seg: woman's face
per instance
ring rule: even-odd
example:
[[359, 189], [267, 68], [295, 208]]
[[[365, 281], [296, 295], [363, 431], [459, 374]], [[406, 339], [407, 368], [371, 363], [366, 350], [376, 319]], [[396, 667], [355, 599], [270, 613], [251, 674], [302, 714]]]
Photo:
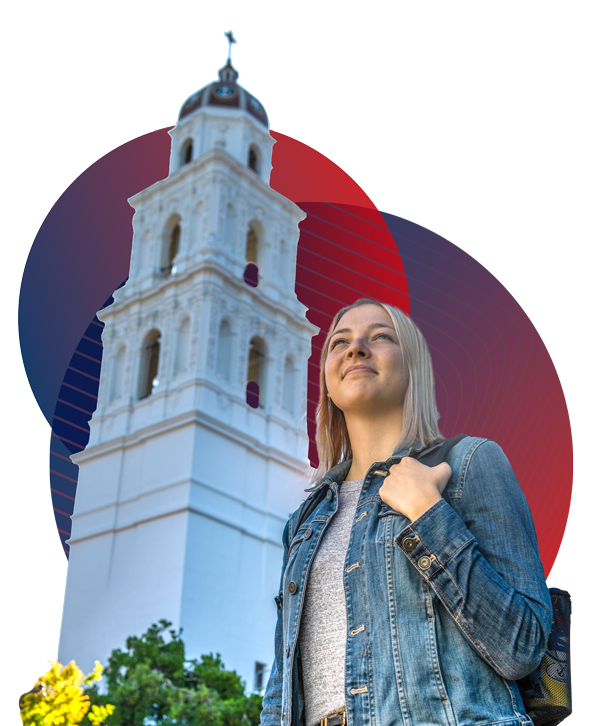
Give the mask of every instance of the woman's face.
[[325, 363], [325, 377], [328, 393], [333, 401], [345, 414], [356, 413], [370, 414], [387, 412], [392, 408], [402, 409], [406, 388], [401, 347], [390, 316], [385, 309], [377, 305], [362, 305], [350, 310], [341, 317], [329, 342], [327, 357]]

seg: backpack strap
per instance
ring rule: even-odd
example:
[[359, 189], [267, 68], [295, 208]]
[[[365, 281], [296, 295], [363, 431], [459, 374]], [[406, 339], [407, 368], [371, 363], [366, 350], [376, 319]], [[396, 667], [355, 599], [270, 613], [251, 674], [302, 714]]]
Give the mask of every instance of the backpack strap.
[[451, 449], [462, 440], [468, 436], [464, 434], [459, 434], [436, 445], [413, 455], [413, 458], [430, 467], [436, 466], [445, 461]]

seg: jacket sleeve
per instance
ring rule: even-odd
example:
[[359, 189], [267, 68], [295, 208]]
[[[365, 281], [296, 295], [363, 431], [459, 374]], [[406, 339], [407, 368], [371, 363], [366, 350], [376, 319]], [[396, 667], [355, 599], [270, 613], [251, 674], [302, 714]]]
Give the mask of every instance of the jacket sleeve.
[[395, 541], [418, 572], [432, 588], [478, 654], [502, 677], [513, 680], [524, 677], [537, 667], [546, 649], [552, 621], [552, 606], [540, 558], [534, 525], [525, 497], [501, 448], [495, 442], [484, 440], [466, 458], [459, 475], [462, 493], [453, 507], [443, 498], [402, 531]]
[[[274, 644], [275, 656], [263, 699], [260, 726], [280, 726], [282, 719], [282, 685], [283, 663], [283, 625], [282, 610], [278, 607]], [[282, 594], [283, 576], [287, 564], [289, 551], [289, 535], [291, 523], [290, 519], [285, 526], [282, 538], [284, 553], [278, 595]]]

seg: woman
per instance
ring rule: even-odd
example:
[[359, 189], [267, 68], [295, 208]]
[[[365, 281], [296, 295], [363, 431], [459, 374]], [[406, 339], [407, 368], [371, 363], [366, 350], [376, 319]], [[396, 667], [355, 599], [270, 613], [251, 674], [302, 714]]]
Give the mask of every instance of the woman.
[[293, 514], [283, 533], [284, 555], [275, 643], [276, 655], [263, 702], [262, 725], [306, 726], [369, 725], [521, 726], [532, 722], [526, 714], [515, 681], [536, 668], [545, 650], [553, 616], [529, 508], [506, 458], [497, 443], [467, 436], [451, 449], [447, 462], [431, 468], [409, 456], [444, 440], [437, 427], [433, 372], [427, 345], [414, 323], [397, 308], [369, 300], [360, 300], [336, 314], [321, 353], [320, 402], [317, 411], [317, 443], [320, 461], [315, 490], [327, 486], [327, 493], [296, 533], [300, 510]]

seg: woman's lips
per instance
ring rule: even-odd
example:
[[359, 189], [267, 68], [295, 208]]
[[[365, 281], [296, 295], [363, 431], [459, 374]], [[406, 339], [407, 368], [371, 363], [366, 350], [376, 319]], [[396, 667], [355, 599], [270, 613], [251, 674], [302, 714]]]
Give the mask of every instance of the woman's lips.
[[351, 366], [344, 372], [344, 376], [342, 377], [346, 377], [349, 374], [355, 372], [369, 372], [375, 374], [376, 372], [372, 369], [366, 366]]

